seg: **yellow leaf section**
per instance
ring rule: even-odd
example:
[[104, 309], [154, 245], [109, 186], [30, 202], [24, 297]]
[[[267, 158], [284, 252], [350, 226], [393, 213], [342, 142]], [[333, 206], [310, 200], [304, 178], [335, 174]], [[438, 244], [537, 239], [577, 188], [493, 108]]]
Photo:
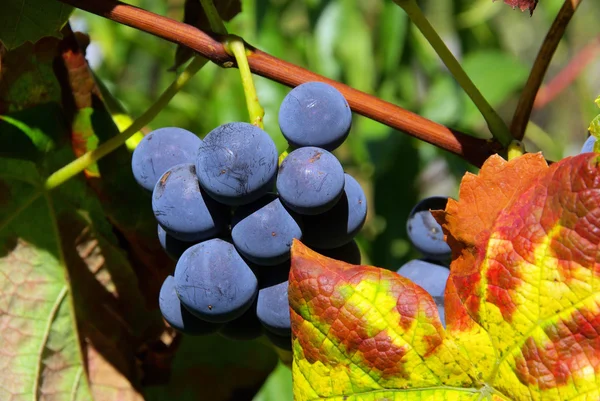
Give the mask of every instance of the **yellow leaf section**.
[[447, 326], [446, 331], [447, 338], [455, 343], [462, 354], [473, 365], [473, 370], [477, 372], [477, 379], [483, 381], [483, 379], [489, 377], [495, 366], [498, 358], [489, 334], [485, 331], [483, 327], [474, 321], [468, 314], [459, 298], [452, 280], [448, 280], [445, 294], [445, 305]]
[[[353, 266], [318, 255], [297, 242], [293, 249], [293, 265], [290, 277], [290, 295], [293, 338], [293, 371], [295, 400], [334, 399], [377, 400], [392, 396], [394, 400], [415, 399], [442, 399], [471, 400], [474, 393], [481, 397], [482, 385], [475, 380], [470, 362], [464, 358], [453, 341], [445, 339], [434, 301], [424, 290], [393, 272], [369, 266]], [[316, 287], [321, 289], [319, 294], [307, 294]], [[438, 398], [448, 392], [447, 398]], [[304, 294], [301, 298], [295, 294]]]
[[[477, 284], [463, 295], [471, 294], [465, 300], [479, 300], [479, 306], [469, 308], [475, 320], [481, 324], [481, 330], [467, 324], [468, 341], [462, 337], [464, 327], [453, 330], [455, 319], [449, 319], [449, 336], [459, 343], [465, 355], [474, 356], [469, 347], [473, 339], [487, 335], [496, 355], [493, 361], [484, 360], [485, 355], [472, 358], [486, 383], [515, 400], [553, 400], [598, 399], [600, 362], [600, 294], [597, 283], [600, 270], [600, 247], [597, 240], [600, 229], [597, 218], [599, 191], [598, 168], [593, 156], [581, 155], [570, 160], [564, 160], [540, 171], [539, 176], [510, 202], [510, 207], [501, 211], [490, 229], [478, 275], [471, 275], [471, 282]], [[446, 292], [447, 298], [454, 286], [458, 269], [465, 270], [462, 266], [453, 266], [453, 274]], [[467, 283], [462, 282], [465, 291]]]

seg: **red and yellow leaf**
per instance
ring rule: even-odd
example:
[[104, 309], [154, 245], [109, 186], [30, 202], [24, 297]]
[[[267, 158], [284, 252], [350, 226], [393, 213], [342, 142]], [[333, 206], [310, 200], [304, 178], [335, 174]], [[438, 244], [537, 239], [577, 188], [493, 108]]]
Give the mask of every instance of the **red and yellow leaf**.
[[289, 293], [292, 319], [294, 392], [297, 400], [425, 400], [501, 399], [522, 400], [579, 400], [600, 398], [600, 293], [597, 287], [600, 265], [600, 169], [597, 155], [587, 154], [565, 159], [548, 167], [541, 155], [529, 154], [507, 162], [495, 155], [486, 162], [477, 176], [468, 173], [462, 181], [459, 202], [450, 201], [445, 211], [436, 213], [446, 232], [453, 251], [451, 274], [446, 290], [446, 330], [442, 329], [434, 302], [424, 290], [393, 272], [369, 266], [353, 266], [318, 255], [297, 242], [293, 246]]
[[505, 3], [514, 8], [518, 8], [522, 11], [529, 9], [530, 13], [532, 14], [536, 7], [537, 6], [538, 0], [504, 0]]

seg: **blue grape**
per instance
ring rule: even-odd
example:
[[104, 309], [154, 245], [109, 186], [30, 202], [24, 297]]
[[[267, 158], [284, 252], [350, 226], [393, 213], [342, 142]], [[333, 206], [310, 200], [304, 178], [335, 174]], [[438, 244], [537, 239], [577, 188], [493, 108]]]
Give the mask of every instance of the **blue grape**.
[[273, 189], [278, 166], [278, 154], [274, 142], [265, 131], [248, 123], [236, 122], [220, 126], [213, 130], [205, 137], [202, 145], [199, 149], [196, 163], [198, 178], [201, 185], [208, 194], [216, 200], [225, 204], [235, 206], [246, 204], [258, 199], [269, 191]]
[[303, 242], [310, 247], [315, 247], [321, 249], [329, 249], [339, 247], [351, 241], [361, 229], [366, 219], [367, 211], [367, 204], [366, 197], [359, 183], [349, 174], [345, 174], [345, 181], [344, 190], [342, 196], [336, 204], [329, 210], [322, 214], [304, 217]]
[[438, 308], [439, 315], [443, 325], [445, 326], [445, 317], [444, 294], [446, 285], [450, 271], [445, 267], [422, 260], [417, 259], [407, 262], [396, 272], [400, 275], [409, 279], [414, 283], [418, 285], [430, 294], [434, 300]]
[[264, 327], [269, 331], [280, 336], [289, 336], [291, 333], [291, 328], [288, 295], [288, 287], [289, 263], [273, 267], [264, 269], [261, 276], [261, 288], [258, 295], [257, 308], [257, 317]]
[[144, 137], [133, 152], [131, 164], [134, 177], [138, 184], [147, 191], [152, 192], [158, 180], [167, 170], [176, 165], [184, 163], [194, 163], [198, 149], [202, 145], [202, 140], [194, 134], [184, 129], [172, 127], [168, 127], [155, 130]]
[[198, 335], [210, 334], [216, 332], [220, 327], [220, 325], [204, 321], [196, 317], [184, 308], [177, 296], [173, 276], [168, 276], [163, 283], [159, 296], [159, 307], [164, 318], [169, 324], [173, 328], [185, 334]]
[[169, 234], [158, 224], [158, 238], [160, 243], [162, 247], [165, 251], [172, 259], [176, 260], [180, 257], [182, 253], [197, 242], [188, 242], [179, 240], [175, 238]]
[[237, 252], [232, 244], [220, 239], [212, 239], [193, 246], [184, 252], [177, 263], [174, 275], [177, 293], [181, 301], [188, 310], [201, 319], [217, 323], [226, 323], [242, 316], [250, 307], [257, 296], [258, 284], [256, 277], [248, 265]]
[[331, 151], [341, 145], [348, 136], [352, 121], [352, 114], [348, 103], [342, 94], [333, 86], [320, 82], [308, 82], [298, 86], [289, 92], [281, 104], [279, 112], [279, 123], [281, 131], [288, 142], [295, 147], [316, 146]]
[[596, 138], [593, 136], [589, 136], [591, 137], [588, 137], [581, 149], [580, 153], [585, 153], [594, 152], [594, 146], [596, 142]]
[[444, 240], [444, 234], [442, 228], [434, 218], [430, 211], [431, 210], [445, 209], [448, 197], [429, 197], [419, 202], [412, 210], [407, 221], [407, 230], [409, 238], [416, 249], [428, 258], [441, 261], [449, 258], [451, 254], [450, 248]]
[[258, 319], [256, 310], [257, 304], [256, 299], [251, 307], [240, 317], [232, 321], [227, 323], [221, 328], [219, 332], [222, 336], [233, 340], [244, 341], [256, 339], [263, 334], [263, 327]]
[[355, 240], [351, 240], [351, 241], [340, 247], [328, 249], [313, 248], [313, 250], [319, 253], [324, 256], [351, 264], [356, 265], [361, 265], [361, 255], [360, 250]]
[[303, 147], [293, 151], [282, 161], [277, 179], [277, 191], [284, 204], [292, 210], [300, 214], [311, 215], [323, 213], [332, 208], [340, 198], [343, 192], [345, 180], [343, 168], [335, 156], [326, 150], [315, 147]]
[[259, 265], [275, 265], [284, 262], [290, 258], [290, 250], [293, 239], [302, 237], [301, 223], [298, 217], [286, 209], [276, 195], [269, 194], [251, 204], [239, 207], [234, 214], [232, 224], [232, 236], [233, 242], [239, 252], [250, 261]]
[[194, 164], [181, 164], [167, 170], [157, 183], [152, 195], [152, 206], [156, 219], [166, 232], [178, 240], [190, 242], [199, 241], [212, 237], [227, 229], [230, 218], [230, 211], [228, 207], [217, 202], [204, 193], [200, 187], [196, 175]]

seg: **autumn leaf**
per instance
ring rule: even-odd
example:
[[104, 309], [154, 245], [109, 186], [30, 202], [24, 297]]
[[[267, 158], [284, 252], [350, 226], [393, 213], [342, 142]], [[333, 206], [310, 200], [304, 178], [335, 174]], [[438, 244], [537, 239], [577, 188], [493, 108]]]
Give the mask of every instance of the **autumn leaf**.
[[505, 3], [514, 8], [518, 8], [522, 11], [529, 9], [530, 13], [532, 15], [538, 3], [538, 0], [504, 0]]
[[297, 241], [293, 245], [289, 292], [292, 325], [294, 394], [296, 400], [513, 400], [553, 400], [598, 399], [600, 395], [600, 294], [596, 287], [600, 273], [600, 170], [596, 154], [587, 154], [565, 159], [548, 167], [540, 154], [528, 154], [508, 162], [496, 155], [487, 160], [478, 175], [467, 174], [461, 185], [459, 201], [449, 201], [446, 211], [436, 213], [454, 253], [445, 296], [447, 331], [441, 326], [435, 302], [424, 290], [394, 272], [370, 266], [355, 266], [324, 257], [310, 250]]

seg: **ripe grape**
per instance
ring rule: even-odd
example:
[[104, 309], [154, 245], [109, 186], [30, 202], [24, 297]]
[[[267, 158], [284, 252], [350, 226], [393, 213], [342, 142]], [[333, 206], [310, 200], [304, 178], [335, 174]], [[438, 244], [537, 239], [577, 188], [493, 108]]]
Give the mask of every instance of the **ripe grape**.
[[298, 86], [289, 92], [281, 104], [279, 112], [279, 124], [283, 135], [290, 144], [295, 147], [316, 146], [331, 151], [341, 145], [348, 135], [352, 121], [352, 113], [347, 101], [337, 89], [330, 85], [320, 82], [308, 82]]
[[172, 259], [176, 260], [180, 257], [182, 253], [197, 242], [191, 242], [181, 241], [175, 238], [169, 234], [158, 224], [158, 238], [160, 243], [162, 247], [165, 251]]
[[311, 215], [323, 213], [332, 208], [340, 198], [343, 192], [345, 180], [343, 168], [335, 156], [324, 149], [313, 147], [303, 147], [293, 151], [282, 161], [277, 179], [277, 190], [284, 204], [292, 210], [300, 214]]
[[580, 153], [585, 153], [594, 152], [594, 146], [597, 140], [596, 139], [594, 136], [589, 136], [583, 145]]
[[234, 214], [232, 224], [232, 239], [238, 251], [251, 262], [261, 265], [274, 265], [285, 262], [290, 256], [290, 248], [294, 238], [300, 239], [302, 235], [301, 224], [297, 216], [287, 210], [276, 195], [269, 194], [251, 204], [239, 207]]
[[184, 308], [179, 299], [175, 290], [174, 280], [173, 276], [168, 276], [163, 283], [159, 296], [159, 307], [164, 318], [169, 324], [173, 328], [185, 334], [198, 335], [211, 334], [219, 329], [220, 325], [204, 321], [194, 316]]
[[356, 265], [361, 265], [361, 255], [360, 250], [355, 240], [352, 240], [346, 244], [336, 248], [327, 249], [323, 249], [313, 248], [313, 250], [325, 256], [351, 264]]
[[429, 197], [419, 202], [412, 210], [407, 221], [407, 230], [409, 238], [414, 246], [426, 257], [436, 260], [444, 260], [449, 258], [451, 253], [450, 247], [444, 240], [444, 234], [441, 227], [434, 218], [430, 211], [431, 210], [445, 209], [448, 197]]
[[289, 264], [285, 264], [274, 267], [268, 268], [261, 272], [261, 288], [258, 295], [257, 310], [257, 317], [264, 327], [269, 331], [280, 336], [289, 336], [291, 333], [291, 328], [288, 295], [288, 286]]
[[250, 308], [256, 297], [258, 290], [257, 277], [231, 244], [220, 239], [212, 239], [200, 243], [191, 247], [182, 254], [176, 266], [174, 277], [178, 296], [181, 301], [190, 312], [204, 320], [219, 323], [225, 323], [233, 320], [241, 316]]
[[329, 210], [319, 215], [307, 216], [303, 218], [304, 225], [303, 236], [303, 242], [308, 246], [323, 249], [337, 248], [351, 241], [360, 230], [365, 222], [367, 213], [367, 206], [366, 197], [359, 183], [349, 174], [345, 174], [345, 182], [343, 194], [337, 203]]
[[430, 294], [436, 303], [442, 324], [445, 326], [444, 292], [450, 271], [445, 267], [429, 262], [417, 259], [407, 262], [396, 272], [400, 275], [409, 279], [413, 282], [418, 285]]
[[176, 165], [184, 163], [194, 163], [198, 148], [202, 145], [202, 140], [194, 134], [184, 129], [172, 127], [168, 127], [155, 130], [144, 137], [134, 150], [132, 157], [132, 169], [134, 177], [140, 186], [150, 192], [152, 192], [158, 180], [167, 170]]
[[274, 142], [265, 131], [248, 123], [236, 122], [222, 125], [211, 131], [205, 138], [199, 149], [196, 164], [196, 169], [199, 181], [204, 190], [217, 201], [225, 204], [234, 206], [246, 204], [258, 199], [273, 188], [278, 166], [278, 154]]
[[214, 236], [228, 228], [230, 213], [229, 208], [215, 201], [205, 194], [199, 185], [193, 164], [180, 164], [166, 171], [157, 183], [152, 196], [152, 206], [156, 219], [166, 232], [178, 240], [191, 242], [203, 240]]

